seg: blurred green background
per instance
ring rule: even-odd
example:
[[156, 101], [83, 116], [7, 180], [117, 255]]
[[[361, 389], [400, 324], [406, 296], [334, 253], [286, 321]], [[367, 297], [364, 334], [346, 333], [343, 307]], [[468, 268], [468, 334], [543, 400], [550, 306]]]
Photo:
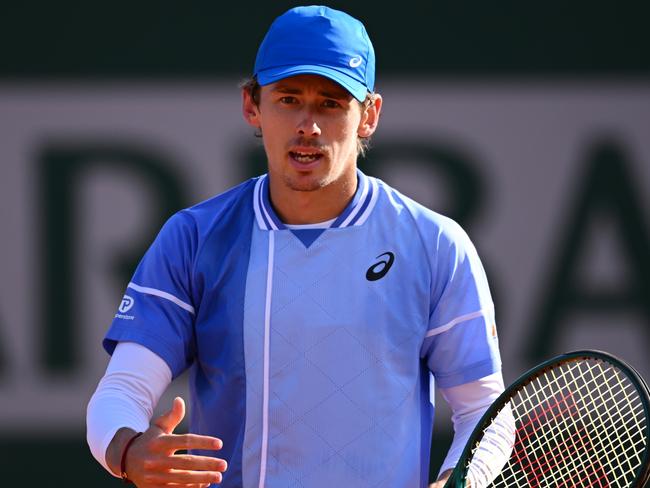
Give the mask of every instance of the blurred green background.
[[[377, 52], [379, 80], [386, 76], [478, 77], [482, 79], [500, 77], [617, 76], [646, 76], [649, 71], [647, 28], [647, 7], [643, 2], [553, 1], [543, 3], [505, 2], [494, 3], [441, 1], [382, 4], [373, 1], [329, 2], [329, 6], [343, 9], [364, 20]], [[273, 18], [297, 2], [219, 2], [201, 1], [179, 2], [101, 2], [62, 1], [13, 3], [3, 5], [0, 34], [2, 57], [1, 72], [4, 78], [40, 79], [51, 78], [93, 79], [139, 77], [210, 78], [227, 74], [248, 75], [259, 43]]]

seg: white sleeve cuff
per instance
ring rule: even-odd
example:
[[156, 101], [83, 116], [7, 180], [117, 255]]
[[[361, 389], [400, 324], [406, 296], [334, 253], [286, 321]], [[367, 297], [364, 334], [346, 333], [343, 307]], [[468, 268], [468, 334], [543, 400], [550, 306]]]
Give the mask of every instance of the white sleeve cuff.
[[164, 360], [144, 346], [131, 342], [119, 342], [114, 351], [105, 374], [101, 380], [87, 407], [87, 442], [94, 457], [108, 472], [115, 476], [106, 463], [106, 451], [116, 432], [124, 426], [139, 432], [147, 430], [155, 407], [172, 379], [171, 370]]
[[472, 382], [453, 387], [440, 389], [441, 394], [452, 410], [452, 420], [454, 428], [454, 437], [446, 457], [440, 469], [439, 474], [455, 467], [461, 455], [472, 432], [480, 419], [488, 408], [504, 390], [504, 384], [501, 371]]

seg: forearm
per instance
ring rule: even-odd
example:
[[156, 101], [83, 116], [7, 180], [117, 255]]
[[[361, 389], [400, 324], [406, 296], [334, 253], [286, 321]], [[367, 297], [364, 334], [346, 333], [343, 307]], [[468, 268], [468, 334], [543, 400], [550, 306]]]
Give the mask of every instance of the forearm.
[[455, 387], [440, 390], [443, 396], [452, 409], [452, 419], [454, 426], [454, 437], [446, 457], [441, 467], [440, 472], [450, 471], [454, 468], [464, 449], [471, 434], [479, 420], [492, 403], [504, 389], [502, 374], [498, 372], [475, 381]]
[[107, 369], [88, 405], [87, 414], [87, 440], [93, 456], [113, 475], [119, 476], [119, 464], [124, 445], [128, 440], [129, 435], [147, 429], [155, 406], [171, 380], [171, 371], [161, 358], [142, 346], [131, 343], [120, 343], [115, 350]]
[[121, 462], [123, 453], [127, 443], [138, 432], [128, 427], [123, 427], [118, 430], [113, 437], [106, 450], [105, 460], [110, 471], [116, 476], [121, 476]]
[[138, 405], [127, 397], [121, 395], [110, 388], [111, 380], [100, 384], [87, 409], [87, 442], [94, 457], [101, 465], [115, 476], [119, 476], [119, 458], [117, 462], [118, 466], [115, 470], [115, 463], [109, 459], [109, 453], [119, 450], [120, 456], [122, 451], [118, 448], [125, 442], [119, 442], [127, 433], [143, 431], [148, 427], [150, 418]]

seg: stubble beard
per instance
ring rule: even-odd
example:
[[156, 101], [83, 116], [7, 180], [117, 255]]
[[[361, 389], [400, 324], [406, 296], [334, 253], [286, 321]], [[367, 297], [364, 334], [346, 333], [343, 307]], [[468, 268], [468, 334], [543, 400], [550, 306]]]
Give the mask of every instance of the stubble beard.
[[325, 177], [305, 178], [306, 181], [299, 181], [299, 178], [294, 177], [290, 175], [284, 175], [283, 178], [285, 186], [294, 191], [301, 192], [310, 192], [317, 191], [325, 187], [330, 183], [329, 178]]
[[[302, 173], [288, 172], [282, 175], [283, 180], [286, 187], [293, 191], [302, 192], [312, 192], [317, 191], [329, 185], [337, 179], [340, 175], [336, 174], [335, 168], [332, 168], [331, 163], [330, 156], [323, 148], [319, 147], [323, 154], [321, 163], [321, 167], [309, 172]], [[327, 170], [323, 173], [323, 169]]]

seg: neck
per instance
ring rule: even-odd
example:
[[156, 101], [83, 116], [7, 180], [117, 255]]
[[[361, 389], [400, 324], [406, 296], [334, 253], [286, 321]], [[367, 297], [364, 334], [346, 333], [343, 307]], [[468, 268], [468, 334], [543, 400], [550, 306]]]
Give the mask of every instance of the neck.
[[357, 183], [356, 167], [354, 171], [323, 187], [312, 191], [299, 191], [286, 187], [280, 176], [275, 178], [269, 173], [269, 181], [270, 199], [277, 215], [286, 224], [313, 224], [333, 219], [340, 215], [353, 198], [357, 188]]

